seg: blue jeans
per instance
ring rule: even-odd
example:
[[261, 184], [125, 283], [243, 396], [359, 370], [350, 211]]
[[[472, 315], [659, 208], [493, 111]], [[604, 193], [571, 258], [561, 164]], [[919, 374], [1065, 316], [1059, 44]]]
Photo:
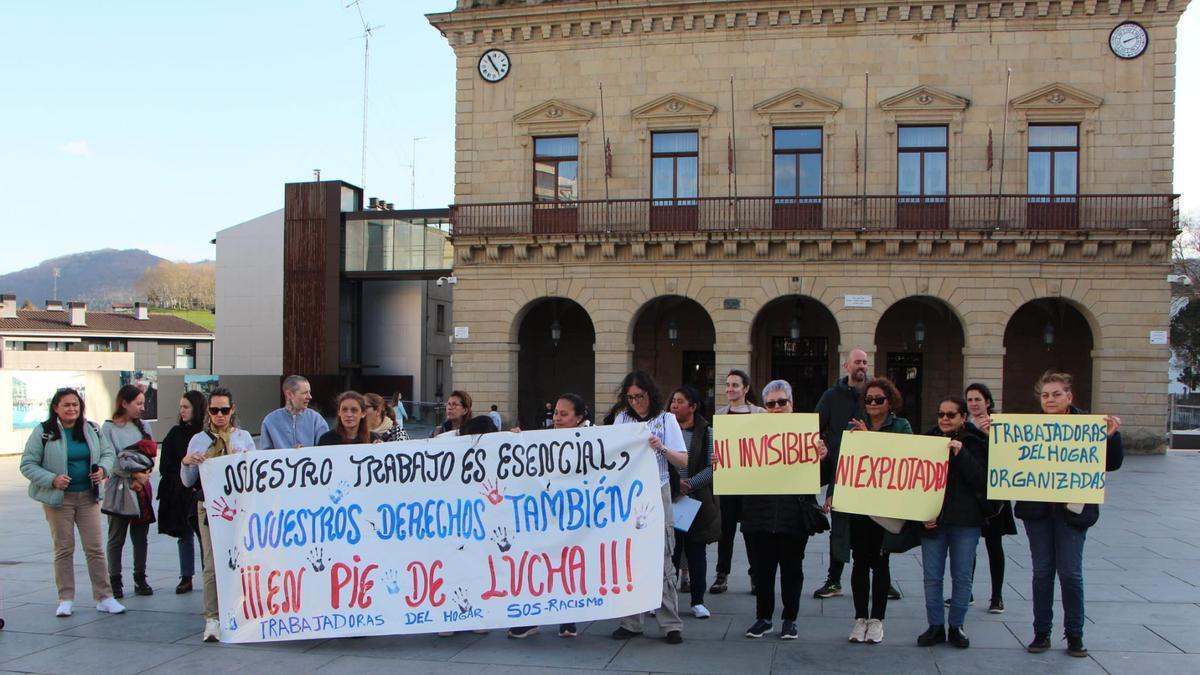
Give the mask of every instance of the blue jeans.
[[1034, 626], [1035, 633], [1050, 633], [1053, 626], [1054, 579], [1056, 573], [1061, 587], [1065, 634], [1073, 636], [1082, 636], [1084, 620], [1084, 600], [1082, 564], [1086, 530], [1072, 527], [1066, 524], [1060, 514], [1061, 509], [1054, 505], [1051, 517], [1035, 520], [1026, 520], [1025, 525], [1032, 560], [1033, 574], [1032, 583]]
[[189, 529], [186, 535], [178, 538], [177, 542], [180, 565], [180, 577], [190, 577], [194, 576], [195, 570], [195, 540], [198, 534]]
[[952, 585], [951, 602], [949, 612], [949, 625], [961, 627], [964, 623], [972, 590], [977, 545], [982, 531], [976, 527], [940, 526], [935, 536], [922, 538], [922, 556], [927, 623], [932, 626], [944, 625], [945, 610], [943, 593], [946, 557], [949, 553]]

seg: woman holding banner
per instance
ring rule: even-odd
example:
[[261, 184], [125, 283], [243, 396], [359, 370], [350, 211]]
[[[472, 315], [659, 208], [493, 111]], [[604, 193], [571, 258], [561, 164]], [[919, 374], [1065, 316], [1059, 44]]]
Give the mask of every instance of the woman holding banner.
[[[835, 514], [835, 518], [848, 519], [848, 527], [834, 524], [832, 537], [848, 531], [849, 547], [853, 561], [851, 584], [855, 608], [855, 622], [849, 638], [849, 642], [879, 644], [884, 638], [884, 621], [891, 583], [889, 555], [883, 548], [885, 530], [869, 516], [854, 514]], [[911, 426], [907, 420], [895, 415], [902, 409], [902, 397], [893, 383], [887, 377], [868, 380], [864, 387], [863, 401], [866, 420], [852, 419], [848, 426], [848, 432], [869, 431], [912, 434]], [[831, 545], [846, 563], [845, 543]], [[835, 481], [830, 480], [827, 496], [827, 505], [832, 503]]]
[[943, 595], [946, 559], [949, 555], [952, 581], [949, 616], [949, 640], [955, 647], [968, 648], [971, 642], [963, 629], [972, 587], [977, 546], [986, 511], [985, 505], [987, 454], [987, 436], [975, 427], [966, 423], [968, 413], [966, 401], [957, 396], [948, 396], [940, 400], [936, 425], [925, 434], [948, 438], [950, 456], [941, 512], [937, 517], [924, 523], [921, 545], [927, 618], [929, 628], [917, 638], [917, 646], [930, 646], [947, 640]]
[[[715, 581], [708, 591], [713, 594], [719, 594], [728, 591], [728, 576], [731, 571], [734, 542], [740, 516], [742, 497], [738, 495], [726, 495], [719, 498], [722, 531], [718, 546], [718, 556]], [[727, 376], [725, 393], [729, 404], [716, 410], [715, 415], [732, 414], [751, 414], [766, 413], [765, 409], [757, 405], [756, 394], [748, 373], [739, 369], [732, 369]], [[752, 562], [748, 574], [751, 578], [751, 591], [754, 591]], [[747, 539], [743, 536], [744, 544]]]
[[[1030, 549], [1033, 571], [1032, 588], [1035, 637], [1026, 649], [1031, 653], [1043, 653], [1051, 647], [1050, 636], [1053, 623], [1054, 578], [1057, 573], [1061, 589], [1067, 651], [1071, 656], [1085, 657], [1089, 654], [1082, 640], [1084, 617], [1083, 552], [1087, 529], [1099, 519], [1099, 506], [1095, 504], [1080, 505], [1037, 502], [1017, 502], [1014, 508], [1015, 515], [1024, 521]], [[1035, 385], [1035, 392], [1040, 400], [1042, 412], [1048, 415], [1083, 414], [1073, 405], [1072, 378], [1069, 374], [1046, 371]], [[1123, 445], [1119, 429], [1122, 420], [1114, 416], [1107, 416], [1106, 472], [1118, 470], [1123, 462]]]
[[[674, 532], [668, 463], [677, 467], [686, 466], [688, 461], [687, 447], [675, 416], [663, 409], [663, 402], [657, 386], [649, 374], [639, 370], [630, 373], [625, 377], [619, 389], [619, 395], [628, 407], [617, 415], [615, 424], [646, 423], [650, 433], [649, 446], [656, 454], [664, 521], [664, 547], [662, 593], [662, 603], [656, 614], [660, 628], [669, 644], [682, 643], [682, 623], [678, 613], [675, 575], [672, 560]], [[625, 618], [612, 634], [613, 639], [628, 639], [643, 633], [643, 616], [639, 613]]]
[[445, 410], [446, 418], [442, 425], [436, 428], [433, 433], [433, 437], [452, 431], [457, 431], [468, 421], [472, 418], [472, 398], [468, 393], [460, 390], [455, 390], [450, 393], [445, 404]]
[[[813, 532], [809, 525], [815, 517], [824, 522], [814, 495], [747, 495], [742, 498], [741, 527], [748, 544], [748, 552], [755, 579], [756, 621], [744, 634], [749, 638], [759, 638], [771, 632], [775, 597], [775, 576], [778, 568], [783, 609], [780, 639], [793, 640], [799, 636], [796, 624], [803, 580], [802, 566], [808, 539]], [[786, 380], [773, 380], [763, 389], [763, 399], [769, 413], [793, 413], [792, 387]], [[823, 441], [819, 441], [819, 457], [823, 460], [828, 453]]]
[[[592, 425], [589, 420], [590, 414], [585, 401], [578, 395], [571, 393], [565, 393], [557, 400], [553, 415], [553, 424], [555, 429], [567, 429], [588, 426]], [[507, 638], [522, 639], [536, 634], [539, 630], [537, 626], [513, 627], [507, 631]], [[562, 638], [571, 638], [578, 636], [578, 630], [575, 623], [560, 624], [558, 635]], [[520, 428], [512, 428], [513, 433], [520, 433]]]
[[[199, 465], [208, 459], [256, 449], [253, 439], [247, 431], [237, 428], [236, 410], [232, 393], [227, 388], [219, 387], [210, 392], [208, 403], [208, 421], [203, 433], [194, 435], [189, 443], [186, 454], [181, 462], [180, 477], [184, 486], [191, 487], [200, 482]], [[204, 642], [218, 642], [220, 633], [220, 620], [215, 574], [214, 556], [208, 515], [202, 489], [196, 507], [201, 538], [203, 567], [203, 595], [205, 626], [202, 638]], [[227, 517], [225, 511], [214, 506], [213, 516]], [[231, 512], [226, 519], [232, 518]]]
[[325, 446], [359, 444], [368, 444], [378, 439], [377, 435], [370, 431], [368, 420], [366, 414], [367, 402], [363, 395], [355, 391], [347, 391], [340, 394], [336, 399], [337, 413], [337, 420], [334, 428], [322, 435], [318, 440], [317, 446]]
[[[981, 532], [987, 550], [992, 591], [988, 611], [994, 614], [1004, 613], [1005, 609], [1002, 595], [1005, 575], [1005, 556], [1003, 548], [1003, 537], [1007, 535], [1016, 535], [1017, 531], [1011, 501], [1004, 500], [991, 503], [999, 505], [999, 510], [988, 514], [984, 521]], [[988, 387], [981, 383], [972, 383], [965, 389], [965, 400], [969, 411], [967, 423], [985, 434], [989, 434], [991, 415], [995, 412], [993, 395]]]

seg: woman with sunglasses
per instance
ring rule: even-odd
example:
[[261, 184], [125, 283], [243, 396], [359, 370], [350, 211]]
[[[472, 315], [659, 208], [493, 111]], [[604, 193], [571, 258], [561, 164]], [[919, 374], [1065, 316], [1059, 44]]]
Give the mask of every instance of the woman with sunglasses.
[[[1061, 590], [1067, 653], [1074, 657], [1086, 657], [1089, 653], [1083, 643], [1084, 616], [1083, 555], [1087, 530], [1099, 519], [1099, 506], [1095, 504], [1086, 505], [1019, 501], [1014, 506], [1014, 515], [1024, 521], [1032, 562], [1032, 594], [1035, 637], [1026, 647], [1029, 653], [1042, 653], [1049, 649], [1053, 617], [1054, 579], [1058, 577]], [[1035, 391], [1040, 401], [1042, 412], [1049, 415], [1084, 414], [1081, 410], [1073, 405], [1072, 378], [1069, 374], [1047, 371], [1036, 384]], [[1118, 430], [1121, 424], [1120, 417], [1107, 416], [1106, 472], [1118, 470], [1123, 464], [1123, 442]]]
[[942, 508], [937, 517], [924, 523], [921, 546], [928, 629], [917, 638], [918, 646], [931, 646], [947, 640], [943, 595], [946, 559], [949, 555], [952, 587], [949, 609], [949, 641], [956, 647], [966, 649], [971, 644], [963, 629], [973, 582], [976, 551], [985, 514], [987, 451], [988, 437], [973, 425], [967, 424], [968, 410], [966, 401], [957, 396], [946, 396], [939, 403], [936, 426], [927, 431], [925, 435], [949, 438], [949, 464]]
[[[659, 472], [660, 490], [664, 519], [664, 549], [661, 606], [655, 615], [669, 645], [682, 643], [682, 622], [678, 613], [675, 574], [672, 560], [674, 533], [672, 503], [668, 463], [676, 467], [685, 467], [688, 461], [687, 447], [675, 416], [664, 409], [659, 389], [650, 375], [639, 370], [630, 373], [625, 377], [619, 389], [619, 396], [628, 406], [616, 416], [615, 424], [646, 423], [650, 432], [649, 447], [655, 453]], [[611, 636], [615, 639], [628, 639], [643, 633], [643, 615], [639, 613], [624, 618]]]
[[[181, 479], [183, 485], [190, 487], [199, 484], [199, 465], [208, 459], [257, 449], [249, 432], [236, 427], [236, 409], [232, 393], [227, 388], [219, 387], [210, 392], [208, 403], [208, 422], [203, 433], [196, 434], [189, 443], [188, 452], [182, 460]], [[215, 577], [214, 555], [209, 525], [209, 515], [201, 488], [200, 499], [197, 504], [197, 515], [201, 538], [203, 562], [203, 594], [205, 627], [202, 639], [206, 642], [218, 642], [220, 633], [220, 618]]]
[[[836, 514], [841, 518], [848, 518], [848, 528], [853, 564], [851, 576], [852, 593], [855, 607], [855, 623], [849, 638], [850, 642], [876, 644], [882, 642], [884, 635], [884, 622], [890, 587], [890, 569], [889, 554], [883, 550], [885, 530], [869, 516], [854, 514]], [[875, 378], [868, 381], [864, 387], [863, 401], [866, 420], [851, 419], [847, 431], [868, 431], [912, 434], [912, 428], [907, 420], [895, 415], [902, 409], [902, 397], [893, 383], [888, 378]], [[834, 485], [831, 480], [827, 499], [832, 500]]]
[[54, 553], [54, 572], [59, 602], [55, 613], [58, 618], [72, 616], [75, 593], [74, 549], [76, 529], [84, 549], [87, 567], [97, 612], [117, 614], [125, 612], [125, 608], [113, 598], [107, 573], [101, 531], [100, 484], [112, 470], [116, 455], [111, 445], [94, 424], [86, 420], [84, 401], [76, 389], [66, 388], [57, 390], [51, 399], [48, 419], [33, 429], [27, 441], [20, 462], [20, 471], [29, 481], [28, 495], [41, 503], [51, 534]]
[[[1003, 591], [1005, 572], [1005, 556], [1003, 548], [1003, 536], [1018, 534], [1010, 500], [991, 501], [999, 509], [990, 513], [985, 518], [981, 531], [988, 557], [991, 586], [991, 595], [988, 612], [994, 614], [1004, 613]], [[994, 399], [989, 387], [985, 384], [976, 382], [968, 385], [964, 395], [968, 411], [967, 424], [976, 428], [986, 436], [990, 431], [991, 417], [995, 412]]]

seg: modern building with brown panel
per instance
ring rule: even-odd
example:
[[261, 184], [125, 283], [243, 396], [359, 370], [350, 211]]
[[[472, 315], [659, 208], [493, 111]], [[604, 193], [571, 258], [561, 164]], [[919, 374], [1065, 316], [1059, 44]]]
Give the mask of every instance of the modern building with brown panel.
[[990, 384], [1002, 411], [1034, 411], [1033, 380], [1049, 367], [1074, 373], [1079, 406], [1124, 417], [1127, 429], [1162, 435], [1166, 422], [1168, 349], [1156, 332], [1167, 329], [1169, 252], [1179, 220], [1172, 180], [1176, 26], [1187, 1], [1087, 0], [904, 3], [614, 0], [608, 2], [460, 0], [456, 10], [428, 16], [457, 55], [456, 203], [452, 208], [457, 323], [470, 337], [455, 342], [455, 385], [531, 424], [545, 400], [575, 390], [606, 410], [623, 375], [632, 368], [649, 368], [664, 389], [691, 381], [720, 406], [726, 372], [746, 368], [758, 386], [775, 377], [793, 382], [798, 410], [810, 409], [850, 349], [861, 346], [905, 394], [905, 415], [922, 428], [931, 425], [938, 398], [976, 380]]

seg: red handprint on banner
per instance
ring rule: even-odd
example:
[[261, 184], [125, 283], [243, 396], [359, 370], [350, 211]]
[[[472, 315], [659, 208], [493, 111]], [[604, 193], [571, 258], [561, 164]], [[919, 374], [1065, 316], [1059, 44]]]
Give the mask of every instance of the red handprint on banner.
[[223, 497], [213, 500], [212, 508], [209, 510], [212, 516], [232, 522], [237, 512], [236, 503], [230, 506]]
[[498, 482], [494, 481], [489, 484], [486, 480], [482, 484], [485, 491], [480, 493], [487, 498], [490, 504], [494, 505], [498, 505], [503, 502], [504, 497]]

